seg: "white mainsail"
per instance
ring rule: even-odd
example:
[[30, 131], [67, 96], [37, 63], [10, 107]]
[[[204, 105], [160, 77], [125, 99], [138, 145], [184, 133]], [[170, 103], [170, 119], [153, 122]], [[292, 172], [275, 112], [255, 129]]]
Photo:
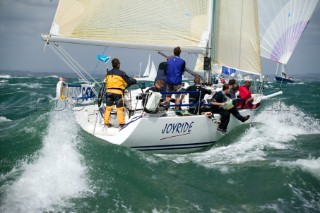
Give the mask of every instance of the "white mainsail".
[[198, 52], [203, 53], [209, 37], [209, 12], [208, 8], [209, 4], [209, 0], [187, 0], [183, 1], [177, 0], [160, 0], [156, 1], [144, 0], [131, 1], [121, 0], [97, 0], [93, 1], [83, 0], [60, 0], [58, 7], [50, 33], [52, 41], [59, 41], [110, 46], [130, 48], [156, 49], [163, 50], [171, 50], [176, 46], [181, 46], [185, 51]]
[[303, 32], [306, 27], [319, 0], [267, 0], [269, 1], [259, 0], [259, 15], [261, 56], [276, 62], [283, 64], [287, 64]]

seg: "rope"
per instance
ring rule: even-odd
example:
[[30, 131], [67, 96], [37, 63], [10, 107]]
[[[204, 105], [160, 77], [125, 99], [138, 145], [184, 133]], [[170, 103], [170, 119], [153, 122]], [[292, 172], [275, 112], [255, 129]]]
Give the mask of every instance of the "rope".
[[142, 115], [135, 117], [129, 122], [124, 125], [123, 128], [129, 125], [129, 124], [134, 122], [143, 117], [142, 116]]
[[[62, 52], [69, 58], [70, 58], [71, 61], [76, 65], [85, 73], [91, 78], [92, 81], [93, 79], [93, 82], [99, 84], [97, 85], [102, 86], [93, 78], [94, 77], [90, 75], [77, 61], [70, 56], [71, 55], [67, 53], [63, 48], [59, 46], [59, 50], [60, 48]], [[87, 82], [91, 83], [87, 80], [86, 78]]]
[[[87, 82], [89, 82], [85, 77], [70, 60], [66, 55], [62, 53], [60, 49], [55, 49], [51, 46], [49, 46], [54, 52], [57, 56], [58, 55], [61, 60], [65, 62], [64, 63], [68, 65], [69, 67], [70, 68], [77, 74]], [[57, 51], [60, 50], [60, 52]]]

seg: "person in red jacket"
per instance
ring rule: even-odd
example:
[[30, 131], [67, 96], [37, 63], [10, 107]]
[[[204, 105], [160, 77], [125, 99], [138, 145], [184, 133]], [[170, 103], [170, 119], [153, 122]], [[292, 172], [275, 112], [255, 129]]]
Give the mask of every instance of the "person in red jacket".
[[253, 104], [252, 105], [253, 99], [253, 98], [250, 91], [251, 82], [249, 81], [245, 81], [244, 85], [239, 87], [239, 96], [242, 100], [242, 102], [240, 104], [241, 108], [251, 108]]

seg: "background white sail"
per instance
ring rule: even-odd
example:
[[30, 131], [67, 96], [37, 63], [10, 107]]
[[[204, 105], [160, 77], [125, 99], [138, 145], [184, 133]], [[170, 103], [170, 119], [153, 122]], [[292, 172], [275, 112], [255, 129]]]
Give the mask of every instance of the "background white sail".
[[259, 0], [259, 15], [261, 51], [261, 56], [282, 64], [287, 64], [303, 32], [308, 23], [313, 12], [319, 0]]
[[148, 78], [151, 80], [154, 80], [156, 78], [157, 74], [157, 69], [152, 59], [151, 64], [149, 76]]
[[150, 73], [150, 69], [151, 55], [149, 54], [147, 65], [144, 73], [142, 77], [148, 77]]
[[151, 56], [149, 53], [148, 61], [145, 71], [143, 75], [143, 77], [144, 77], [148, 78], [144, 80], [152, 80], [152, 81], [156, 78], [157, 72], [156, 66], [155, 65], [153, 61], [152, 59], [151, 61]]

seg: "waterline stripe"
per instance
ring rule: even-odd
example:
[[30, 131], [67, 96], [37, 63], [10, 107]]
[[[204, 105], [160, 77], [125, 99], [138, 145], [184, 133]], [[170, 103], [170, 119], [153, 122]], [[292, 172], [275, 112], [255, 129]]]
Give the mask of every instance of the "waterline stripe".
[[136, 149], [141, 151], [154, 150], [159, 150], [176, 149], [188, 149], [197, 148], [206, 147], [214, 144], [217, 141], [214, 141], [210, 142], [197, 143], [187, 144], [174, 144], [162, 145], [144, 146], [134, 146], [130, 148]]

